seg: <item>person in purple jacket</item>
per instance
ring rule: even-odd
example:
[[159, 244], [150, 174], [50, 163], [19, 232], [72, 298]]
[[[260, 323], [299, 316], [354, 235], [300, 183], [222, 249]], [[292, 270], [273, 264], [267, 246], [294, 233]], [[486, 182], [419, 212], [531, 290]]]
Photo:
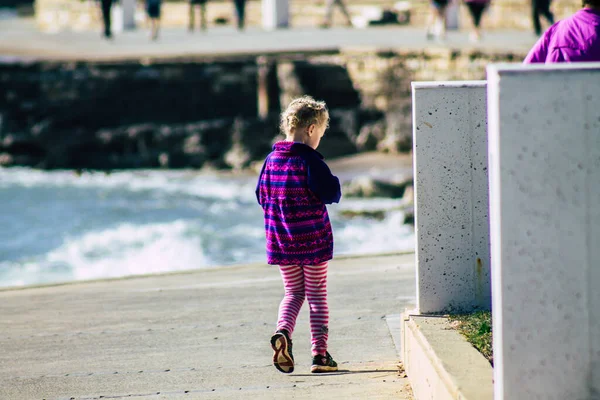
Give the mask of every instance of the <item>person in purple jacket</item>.
[[328, 126], [329, 114], [325, 103], [306, 96], [293, 100], [281, 116], [281, 129], [287, 139], [274, 143], [272, 152], [267, 156], [259, 176], [256, 192], [258, 203], [263, 207], [266, 236], [267, 263], [278, 266], [283, 280], [285, 294], [280, 304], [276, 331], [270, 341], [274, 352], [273, 359], [274, 366], [283, 373], [291, 373], [294, 369], [294, 360], [292, 350], [292, 336], [298, 314], [306, 298], [310, 306], [311, 348], [313, 357], [311, 369], [313, 373], [337, 371], [337, 364], [327, 350], [329, 310], [327, 300], [327, 279], [328, 261], [333, 258], [333, 235], [326, 205], [339, 202], [341, 195], [340, 183], [323, 160], [323, 156], [316, 150]]
[[583, 8], [568, 18], [557, 22], [547, 30], [530, 51], [524, 61], [525, 64], [536, 63], [581, 62], [600, 62], [600, 0], [583, 0]]

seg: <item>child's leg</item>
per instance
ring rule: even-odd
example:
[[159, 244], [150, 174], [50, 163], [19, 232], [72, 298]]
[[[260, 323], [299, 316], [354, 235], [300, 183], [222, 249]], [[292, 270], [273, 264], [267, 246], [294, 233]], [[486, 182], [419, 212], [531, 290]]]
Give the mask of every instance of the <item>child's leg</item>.
[[314, 266], [303, 266], [304, 274], [306, 295], [310, 308], [310, 322], [311, 328], [312, 350], [313, 355], [319, 354], [324, 356], [327, 351], [328, 329], [329, 313], [327, 299], [327, 274], [328, 262]]
[[286, 330], [291, 338], [293, 332], [295, 327], [297, 317], [304, 301], [305, 297], [305, 286], [304, 273], [301, 267], [297, 266], [280, 266], [280, 271], [284, 284], [285, 294], [280, 304], [277, 326], [277, 330]]

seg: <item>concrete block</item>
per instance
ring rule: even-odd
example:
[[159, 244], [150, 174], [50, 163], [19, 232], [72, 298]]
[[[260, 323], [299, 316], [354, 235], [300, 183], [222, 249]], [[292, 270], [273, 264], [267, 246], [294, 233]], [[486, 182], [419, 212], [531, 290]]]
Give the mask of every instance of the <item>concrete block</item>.
[[495, 398], [507, 400], [535, 400], [600, 399], [600, 63], [547, 66], [496, 65], [488, 67], [491, 249], [493, 293]]
[[426, 313], [456, 310], [491, 309], [491, 297], [489, 246], [487, 151], [486, 120], [486, 85], [481, 81], [444, 83], [440, 82], [427, 83], [413, 82], [413, 153], [414, 157], [417, 277], [417, 299], [419, 312]]
[[456, 329], [452, 329], [447, 318], [432, 316], [403, 315], [402, 319], [404, 336], [402, 349], [404, 366], [412, 387], [415, 399], [420, 400], [493, 400], [492, 366]]
[[287, 28], [289, 25], [289, 0], [262, 0], [262, 25], [265, 30], [274, 30], [280, 28]]
[[457, 2], [451, 2], [448, 6], [446, 10], [446, 28], [449, 30], [459, 30], [459, 24], [460, 4]]
[[122, 10], [123, 14], [122, 18], [123, 24], [123, 30], [132, 30], [136, 28], [135, 18], [137, 5], [136, 4], [136, 0], [122, 0]]

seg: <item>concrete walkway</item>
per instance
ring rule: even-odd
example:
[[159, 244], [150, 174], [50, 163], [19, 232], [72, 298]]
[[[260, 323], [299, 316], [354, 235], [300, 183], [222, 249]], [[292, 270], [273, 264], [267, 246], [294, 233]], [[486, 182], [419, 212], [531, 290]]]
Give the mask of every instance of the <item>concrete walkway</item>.
[[294, 351], [297, 362], [296, 371], [290, 375], [280, 374], [271, 364], [272, 352], [268, 340], [273, 330], [282, 288], [277, 268], [261, 265], [228, 267], [182, 273], [24, 289], [0, 291], [0, 400], [129, 398], [144, 399], [166, 398], [205, 399], [309, 399], [319, 395], [329, 399], [411, 399], [407, 379], [397, 376], [398, 353], [390, 331], [399, 336], [399, 313], [415, 301], [414, 254], [404, 255], [339, 259], [331, 262], [329, 285], [331, 318], [330, 325], [330, 351], [340, 364], [341, 372], [324, 375], [310, 374], [310, 347], [307, 308], [303, 307], [294, 338]]
[[230, 27], [221, 27], [210, 29], [205, 33], [198, 32], [191, 34], [182, 29], [164, 29], [158, 41], [151, 41], [147, 30], [140, 29], [115, 35], [115, 39], [111, 41], [101, 40], [99, 32], [63, 32], [55, 34], [45, 34], [37, 31], [32, 21], [6, 20], [0, 22], [0, 55], [50, 59], [107, 60], [137, 59], [145, 57], [160, 58], [202, 56], [230, 56], [308, 52], [316, 53], [366, 49], [371, 50], [403, 50], [420, 51], [426, 49], [449, 49], [456, 50], [473, 49], [493, 52], [504, 51], [526, 54], [535, 42], [536, 38], [530, 32], [514, 31], [489, 32], [480, 43], [470, 44], [467, 32], [450, 32], [446, 42], [427, 41], [423, 28], [409, 27], [381, 27], [365, 29], [336, 28], [327, 30], [308, 28], [302, 28], [267, 32], [253, 27], [241, 33]]

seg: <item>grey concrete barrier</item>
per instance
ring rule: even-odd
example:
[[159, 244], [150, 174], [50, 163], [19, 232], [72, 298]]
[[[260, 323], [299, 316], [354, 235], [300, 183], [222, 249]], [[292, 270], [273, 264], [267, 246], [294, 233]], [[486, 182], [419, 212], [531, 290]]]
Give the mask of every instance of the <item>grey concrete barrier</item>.
[[479, 351], [475, 349], [457, 329], [452, 328], [450, 321], [447, 317], [437, 316], [412, 315], [408, 312], [401, 316], [403, 332], [403, 345], [401, 349], [404, 368], [410, 380], [415, 400], [493, 400], [493, 372], [490, 364]]
[[558, 66], [493, 65], [488, 67], [488, 102], [490, 181], [491, 255], [492, 262], [495, 398], [505, 400], [537, 399], [552, 400], [598, 399], [600, 395], [600, 64], [574, 64]]
[[484, 81], [466, 81], [462, 82], [413, 82], [413, 145], [415, 188], [415, 214], [418, 311], [422, 313], [449, 311], [469, 311], [475, 309], [491, 309], [489, 242], [486, 100], [486, 85]]
[[273, 30], [283, 28], [287, 28], [289, 25], [289, 4], [288, 0], [262, 0], [261, 8], [262, 12], [262, 27], [266, 30]]

